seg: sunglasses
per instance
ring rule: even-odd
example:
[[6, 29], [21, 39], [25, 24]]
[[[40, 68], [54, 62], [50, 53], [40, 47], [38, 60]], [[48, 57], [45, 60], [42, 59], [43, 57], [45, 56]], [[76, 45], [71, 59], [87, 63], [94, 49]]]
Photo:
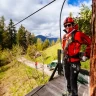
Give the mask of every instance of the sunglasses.
[[67, 24], [63, 26], [66, 28], [68, 26], [69, 27], [73, 25], [71, 24]]

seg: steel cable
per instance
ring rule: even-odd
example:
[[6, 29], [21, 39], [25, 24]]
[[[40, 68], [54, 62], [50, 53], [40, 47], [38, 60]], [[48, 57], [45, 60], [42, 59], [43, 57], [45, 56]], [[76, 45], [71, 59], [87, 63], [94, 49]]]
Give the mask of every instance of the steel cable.
[[46, 5], [34, 12], [28, 16], [21, 20], [17, 23], [12, 26], [15, 26], [20, 23], [22, 22], [33, 15], [41, 10], [49, 5], [55, 1], [57, 0], [54, 0], [52, 1]]

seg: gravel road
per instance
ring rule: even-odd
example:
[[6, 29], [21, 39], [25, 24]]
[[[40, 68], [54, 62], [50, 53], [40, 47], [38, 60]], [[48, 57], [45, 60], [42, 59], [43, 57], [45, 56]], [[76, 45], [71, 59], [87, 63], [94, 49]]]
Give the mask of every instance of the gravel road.
[[[37, 67], [37, 71], [38, 70], [43, 72], [43, 65], [44, 67], [44, 73], [45, 73], [50, 76], [51, 76], [51, 75], [53, 71], [53, 70], [50, 71], [45, 63], [44, 65], [40, 63], [38, 63]], [[30, 61], [23, 57], [17, 59], [18, 61], [23, 63], [27, 65], [28, 66], [33, 67], [31, 68], [36, 68], [35, 63], [35, 62]], [[56, 72], [55, 75], [56, 77], [58, 74], [58, 72]]]

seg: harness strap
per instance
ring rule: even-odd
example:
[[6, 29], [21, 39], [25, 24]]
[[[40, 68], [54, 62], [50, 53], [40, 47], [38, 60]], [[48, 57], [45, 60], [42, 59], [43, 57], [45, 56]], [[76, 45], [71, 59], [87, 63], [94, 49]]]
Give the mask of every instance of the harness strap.
[[68, 58], [80, 58], [80, 54], [78, 52], [76, 55], [70, 56], [68, 54]]

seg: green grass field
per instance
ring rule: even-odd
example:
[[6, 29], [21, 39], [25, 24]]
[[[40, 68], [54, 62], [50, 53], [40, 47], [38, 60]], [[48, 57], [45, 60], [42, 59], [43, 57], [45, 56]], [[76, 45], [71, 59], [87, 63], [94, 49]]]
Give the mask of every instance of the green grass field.
[[7, 65], [0, 67], [0, 96], [24, 96], [34, 88], [40, 85], [44, 84], [48, 81], [49, 77], [46, 75], [45, 74], [43, 79], [43, 74], [35, 69], [29, 67], [17, 61], [16, 61], [14, 62], [13, 62]]

